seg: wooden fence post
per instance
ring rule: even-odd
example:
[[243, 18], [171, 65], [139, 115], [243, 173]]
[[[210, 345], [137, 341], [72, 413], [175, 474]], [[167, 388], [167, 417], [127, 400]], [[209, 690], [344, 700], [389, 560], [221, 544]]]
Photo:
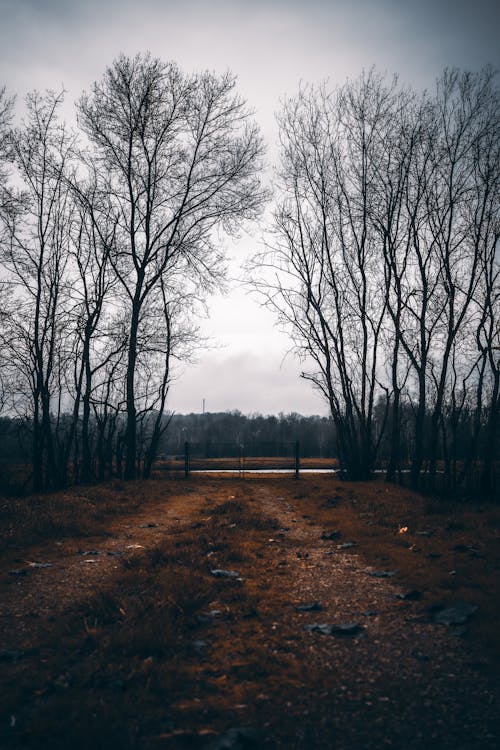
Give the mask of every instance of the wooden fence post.
[[184, 464], [185, 478], [188, 478], [190, 473], [190, 457], [189, 442], [187, 441], [185, 442], [184, 451]]
[[295, 479], [299, 479], [300, 473], [300, 445], [299, 441], [296, 441], [295, 446]]
[[242, 444], [239, 444], [239, 454], [238, 458], [239, 458], [238, 464], [239, 468], [239, 477], [242, 478], [244, 477], [244, 448]]

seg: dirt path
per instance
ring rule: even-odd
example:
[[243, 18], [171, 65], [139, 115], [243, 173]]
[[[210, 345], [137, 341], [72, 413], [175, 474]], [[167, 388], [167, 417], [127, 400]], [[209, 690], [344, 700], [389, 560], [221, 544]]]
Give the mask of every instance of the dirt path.
[[[319, 602], [322, 611], [298, 612], [289, 608], [276, 613], [274, 628], [297, 635], [295, 653], [304, 663], [302, 712], [308, 719], [297, 747], [327, 748], [335, 737], [335, 748], [424, 747], [454, 748], [495, 747], [498, 742], [498, 687], [479, 675], [475, 667], [476, 655], [459, 639], [460, 628], [446, 628], [432, 624], [419, 601], [399, 599], [410, 591], [398, 577], [380, 578], [369, 575], [375, 571], [363, 558], [362, 549], [356, 546], [341, 549], [348, 539], [325, 540], [331, 531], [317, 522], [314, 511], [302, 514], [292, 493], [284, 497], [263, 486], [255, 494], [265, 513], [278, 517], [285, 532], [269, 544], [265, 566], [269, 588], [276, 576], [280, 577], [291, 604]], [[358, 624], [364, 629], [359, 638], [304, 632], [303, 627], [314, 623]]]
[[193, 492], [188, 494], [188, 503], [182, 491], [145, 506], [133, 515], [119, 516], [110, 523], [107, 533], [81, 538], [61, 538], [26, 549], [11, 550], [2, 559], [0, 570], [6, 584], [0, 604], [0, 631], [2, 635], [2, 649], [31, 648], [33, 636], [33, 620], [50, 623], [61, 617], [78, 603], [90, 596], [108, 579], [112, 579], [121, 566], [124, 559], [129, 559], [143, 549], [151, 549], [162, 540], [165, 534], [197, 518], [206, 496]]
[[[329, 526], [313, 506], [305, 514], [301, 495], [293, 483], [263, 481], [227, 482], [205, 481], [151, 502], [135, 514], [117, 518], [110, 524], [107, 536], [57, 539], [31, 549], [11, 551], [2, 564], [4, 588], [0, 612], [2, 660], [10, 665], [14, 681], [16, 665], [26, 680], [28, 673], [44, 664], [57, 685], [61, 654], [54, 651], [54, 632], [63, 620], [71, 620], [96, 590], [110, 588], [134, 559], [162, 546], [171, 549], [177, 544], [208, 545], [202, 556], [202, 572], [208, 582], [213, 570], [235, 569], [238, 580], [222, 576], [195, 629], [189, 620], [189, 643], [198, 644], [185, 663], [186, 688], [170, 697], [170, 720], [162, 728], [156, 719], [146, 727], [139, 725], [129, 746], [140, 748], [179, 748], [218, 747], [216, 737], [230, 728], [249, 726], [258, 734], [248, 734], [247, 746], [228, 734], [219, 747], [271, 747], [304, 750], [345, 750], [388, 747], [486, 750], [498, 747], [498, 687], [477, 669], [478, 654], [458, 637], [459, 630], [431, 623], [419, 600], [399, 598], [409, 591], [395, 571], [377, 571], [391, 576], [378, 578], [363, 556], [363, 549], [349, 539], [336, 537], [334, 511]], [[236, 513], [218, 518], [217, 507], [235, 502], [252, 510], [252, 523]], [[2, 721], [29, 723], [31, 697], [17, 712], [10, 708]], [[29, 747], [52, 747], [45, 736], [36, 741], [36, 727], [31, 728]], [[341, 627], [329, 634], [306, 629], [314, 625]]]

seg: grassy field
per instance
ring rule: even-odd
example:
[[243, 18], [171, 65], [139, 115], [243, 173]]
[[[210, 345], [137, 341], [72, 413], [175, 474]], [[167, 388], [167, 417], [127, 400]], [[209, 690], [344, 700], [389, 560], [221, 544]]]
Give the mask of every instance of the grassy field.
[[[484, 505], [443, 505], [381, 481], [351, 484], [329, 476], [248, 476], [244, 479], [200, 475], [186, 480], [157, 480], [76, 488], [50, 496], [2, 500], [1, 626], [1, 684], [0, 745], [8, 749], [177, 748], [286, 748], [308, 750], [379, 748], [498, 748], [498, 730], [499, 602], [498, 595], [500, 508]], [[464, 623], [436, 623], [436, 612], [459, 601], [478, 608]], [[358, 627], [325, 634], [305, 626], [348, 623]]]

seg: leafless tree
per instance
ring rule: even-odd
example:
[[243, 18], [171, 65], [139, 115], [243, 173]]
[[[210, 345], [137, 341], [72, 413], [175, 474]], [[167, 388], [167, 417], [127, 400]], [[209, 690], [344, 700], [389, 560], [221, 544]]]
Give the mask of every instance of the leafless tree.
[[[290, 330], [296, 350], [314, 360], [318, 370], [304, 373], [324, 394], [337, 427], [340, 454], [351, 477], [369, 476], [388, 415], [391, 420], [388, 478], [393, 478], [400, 465], [401, 413], [413, 407], [412, 478], [417, 487], [427, 460], [428, 484], [432, 487], [439, 457], [449, 469], [457, 447], [459, 422], [470, 412], [470, 392], [476, 388], [477, 401], [474, 446], [484, 425], [483, 406], [486, 385], [492, 400], [488, 410], [488, 444], [496, 446], [498, 402], [497, 328], [498, 324], [498, 158], [499, 136], [498, 98], [493, 71], [487, 68], [476, 74], [445, 71], [438, 82], [435, 94], [419, 96], [372, 71], [334, 91], [305, 87], [296, 98], [286, 101], [279, 122], [282, 147], [272, 239], [265, 252], [255, 259], [253, 269], [267, 269], [254, 283]], [[375, 403], [387, 405], [375, 430]], [[485, 455], [484, 468], [493, 462]]]
[[15, 300], [8, 324], [8, 334], [3, 340], [22, 392], [30, 397], [30, 410], [33, 421], [33, 465], [35, 489], [41, 489], [57, 481], [58, 471], [51, 412], [61, 406], [57, 391], [61, 371], [67, 364], [61, 360], [60, 340], [65, 325], [64, 302], [67, 292], [65, 273], [72, 222], [72, 206], [66, 178], [72, 156], [73, 138], [58, 120], [58, 110], [62, 101], [62, 94], [47, 93], [43, 96], [35, 92], [27, 97], [27, 118], [21, 127], [13, 131], [10, 139], [13, 165], [21, 187], [9, 189], [7, 207], [2, 211], [5, 229], [2, 256]]
[[[1, 216], [5, 212], [8, 194], [7, 183], [9, 172], [10, 138], [10, 128], [13, 112], [14, 99], [7, 97], [6, 90], [3, 86], [0, 90], [0, 242], [2, 237], [3, 227]], [[8, 400], [10, 388], [8, 384], [8, 360], [5, 360], [4, 352], [0, 350], [0, 414]], [[9, 291], [4, 280], [0, 278], [0, 327], [5, 328], [9, 296]]]
[[9, 170], [10, 154], [10, 128], [13, 114], [14, 98], [7, 96], [7, 92], [5, 87], [0, 87], [0, 207], [4, 208], [4, 204], [8, 196], [6, 189]]
[[499, 101], [493, 86], [494, 71], [486, 69], [478, 74], [445, 71], [438, 83], [435, 108], [439, 136], [434, 141], [434, 162], [433, 177], [426, 192], [426, 205], [430, 242], [438, 267], [437, 278], [441, 293], [443, 315], [431, 364], [431, 373], [435, 385], [434, 400], [431, 418], [429, 455], [431, 482], [435, 474], [438, 448], [438, 429], [449, 385], [450, 365], [453, 350], [459, 338], [466, 339], [468, 318], [473, 314], [473, 303], [481, 272], [481, 254], [489, 254], [497, 239], [492, 223], [498, 216], [498, 173], [491, 170], [493, 160], [498, 171]]
[[256, 126], [250, 122], [248, 109], [235, 92], [235, 79], [228, 74], [219, 77], [209, 72], [187, 77], [172, 63], [165, 64], [148, 56], [138, 56], [132, 59], [121, 56], [107, 69], [103, 78], [79, 102], [79, 122], [92, 144], [101, 188], [109, 194], [117, 216], [116, 249], [110, 256], [112, 268], [120, 282], [130, 311], [127, 350], [126, 397], [127, 416], [126, 439], [126, 478], [133, 478], [136, 472], [137, 386], [136, 376], [142, 309], [163, 279], [183, 275], [187, 289], [210, 290], [220, 283], [223, 273], [223, 259], [213, 232], [219, 226], [234, 232], [242, 219], [255, 217], [264, 199], [258, 176], [263, 147]]
[[282, 154], [278, 189], [283, 197], [275, 213], [275, 229], [269, 253], [257, 258], [256, 266], [266, 265], [276, 272], [255, 281], [268, 303], [278, 311], [281, 321], [290, 325], [296, 349], [315, 360], [317, 372], [303, 373], [326, 397], [337, 429], [339, 449], [345, 471], [353, 478], [369, 477], [374, 462], [378, 437], [374, 429], [374, 410], [377, 396], [383, 393], [378, 373], [387, 300], [374, 222], [371, 218], [378, 193], [382, 137], [398, 105], [395, 81], [387, 86], [373, 70], [331, 94], [324, 88], [302, 90], [296, 99], [287, 101], [280, 119]]
[[[92, 476], [91, 424], [92, 396], [95, 374], [103, 368], [108, 360], [116, 356], [117, 352], [107, 346], [109, 338], [104, 332], [109, 324], [109, 312], [113, 305], [112, 293], [115, 280], [111, 272], [109, 260], [110, 250], [113, 246], [117, 222], [109, 204], [107, 196], [99, 195], [95, 182], [91, 180], [86, 185], [73, 179], [71, 187], [75, 203], [75, 221], [71, 247], [73, 308], [71, 312], [73, 335], [71, 339], [72, 349], [71, 353], [74, 366], [68, 387], [73, 403], [73, 416], [66, 445], [67, 460], [77, 437], [81, 411], [81, 468], [77, 459], [78, 452], [75, 448], [74, 472], [78, 471], [82, 482], [89, 482]], [[118, 345], [118, 350], [123, 350], [123, 342]], [[97, 211], [99, 215], [99, 221], [95, 220]]]
[[479, 282], [476, 292], [477, 326], [475, 332], [475, 338], [478, 354], [477, 374], [476, 426], [472, 438], [472, 458], [476, 457], [479, 433], [483, 422], [483, 410], [486, 415], [484, 428], [484, 449], [482, 453], [482, 489], [487, 495], [494, 492], [493, 466], [498, 458], [500, 397], [500, 264], [497, 250], [500, 233], [498, 214], [498, 206], [500, 181], [500, 159], [498, 138], [497, 137], [495, 158], [492, 158], [485, 172], [492, 177], [491, 208], [488, 230], [484, 232], [480, 245]]
[[141, 423], [144, 435], [143, 476], [146, 478], [150, 476], [160, 441], [170, 422], [171, 416], [165, 413], [168, 393], [172, 380], [173, 363], [178, 360], [184, 362], [193, 360], [194, 355], [204, 342], [194, 321], [202, 314], [202, 301], [193, 294], [188, 294], [183, 283], [179, 280], [162, 278], [147, 312], [149, 336], [142, 348], [143, 366], [139, 369], [138, 376], [146, 386], [146, 391], [142, 394], [143, 412]]

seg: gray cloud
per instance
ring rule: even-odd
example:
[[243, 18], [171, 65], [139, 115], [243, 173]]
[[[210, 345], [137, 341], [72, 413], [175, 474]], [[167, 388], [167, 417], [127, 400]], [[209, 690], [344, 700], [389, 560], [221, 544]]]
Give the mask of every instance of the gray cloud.
[[[357, 72], [361, 66], [375, 64], [419, 77], [422, 70], [445, 65], [476, 66], [486, 62], [499, 63], [498, 27], [499, 11], [494, 0], [441, 0], [416, 2], [405, 0], [311, 0], [307, 3], [296, 0], [258, 0], [251, 3], [243, 2], [186, 0], [181, 4], [172, 0], [89, 0], [85, 2], [62, 0], [0, 0], [1, 23], [0, 36], [2, 42], [0, 53], [3, 64], [12, 55], [26, 64], [33, 60], [30, 51], [41, 61], [58, 60], [71, 68], [82, 64], [87, 68], [96, 58], [101, 66], [123, 48], [151, 48], [163, 57], [179, 56], [192, 59], [195, 66], [212, 66], [214, 62], [225, 67], [240, 63], [245, 68], [251, 60], [258, 72], [273, 60], [273, 68], [260, 87], [268, 87], [283, 67], [299, 71], [299, 76], [344, 76], [346, 69]], [[66, 60], [60, 57], [67, 50]]]
[[[176, 59], [184, 69], [230, 69], [239, 76], [239, 89], [252, 105], [270, 146], [269, 158], [272, 162], [277, 134], [273, 117], [282, 95], [295, 93], [301, 80], [317, 82], [328, 77], [336, 84], [374, 64], [390, 73], [399, 72], [403, 81], [421, 87], [430, 87], [445, 65], [477, 68], [488, 62], [500, 67], [497, 36], [499, 11], [494, 0], [375, 0], [220, 0], [142, 0], [0, 0], [0, 83], [21, 96], [33, 88], [68, 88], [66, 114], [71, 117], [73, 101], [97, 78], [120, 51], [131, 54], [148, 49], [163, 59]], [[279, 369], [287, 343], [251, 300], [244, 301], [241, 292], [235, 292], [225, 301], [213, 300], [211, 331], [227, 348], [206, 354], [197, 366], [186, 368], [173, 386], [171, 406], [178, 411], [199, 410], [204, 397], [210, 410], [238, 408], [244, 411], [278, 412], [285, 411], [322, 412], [322, 403], [307, 383], [299, 380], [300, 365], [291, 358]], [[256, 247], [257, 239], [246, 239], [233, 251], [240, 259]]]
[[262, 356], [254, 350], [250, 352], [227, 355], [211, 352], [202, 357], [199, 364], [181, 371], [172, 385], [169, 400], [169, 407], [179, 413], [197, 412], [202, 410], [202, 403], [205, 398], [206, 410], [213, 412], [237, 409], [245, 413], [259, 412], [263, 414], [296, 411], [306, 414], [327, 414], [326, 404], [305, 380], [300, 379], [300, 364], [293, 358], [288, 358], [283, 361], [279, 356], [271, 355]]

